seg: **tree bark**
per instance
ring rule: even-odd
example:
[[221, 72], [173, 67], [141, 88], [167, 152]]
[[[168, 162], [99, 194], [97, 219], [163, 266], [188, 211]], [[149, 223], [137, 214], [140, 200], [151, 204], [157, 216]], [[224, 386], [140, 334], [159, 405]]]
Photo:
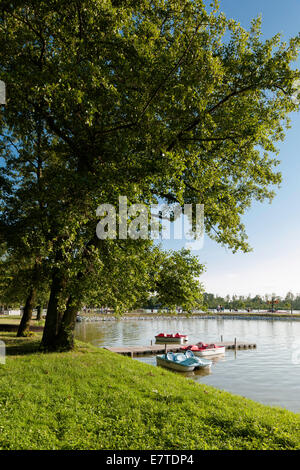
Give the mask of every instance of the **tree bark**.
[[50, 295], [47, 312], [45, 325], [43, 333], [42, 341], [41, 345], [48, 349], [55, 349], [55, 342], [58, 331], [60, 318], [59, 305], [60, 294], [65, 286], [65, 280], [59, 270], [56, 270], [53, 275]]
[[27, 336], [30, 330], [30, 324], [32, 317], [33, 309], [36, 293], [36, 288], [32, 287], [26, 300], [24, 310], [17, 334], [17, 337], [20, 337]]
[[77, 312], [80, 310], [81, 305], [81, 301], [73, 298], [71, 295], [67, 303], [66, 309], [62, 318], [58, 333], [56, 338], [55, 345], [55, 350], [69, 350], [73, 349], [74, 345], [74, 332]]
[[[74, 332], [77, 312], [81, 309], [82, 302], [80, 295], [70, 295], [67, 302], [66, 308], [63, 314], [58, 310], [58, 296], [67, 283], [63, 277], [59, 277], [59, 272], [57, 272], [56, 276], [54, 276], [51, 290], [42, 342], [42, 346], [48, 349], [55, 350], [71, 350], [74, 346]], [[103, 242], [97, 238], [96, 233], [91, 240], [87, 244], [84, 250], [83, 256], [86, 260], [90, 257], [91, 253], [90, 249], [93, 247], [99, 248]], [[81, 271], [77, 273], [76, 280], [78, 283], [83, 277], [85, 273]]]
[[36, 320], [39, 321], [41, 320], [42, 314], [42, 306], [40, 305], [37, 306], [37, 311]]

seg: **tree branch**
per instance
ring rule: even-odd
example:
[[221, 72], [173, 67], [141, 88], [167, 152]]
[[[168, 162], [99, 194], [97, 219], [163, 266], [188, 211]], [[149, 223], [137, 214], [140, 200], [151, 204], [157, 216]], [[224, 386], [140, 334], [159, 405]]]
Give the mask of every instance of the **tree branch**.
[[[238, 90], [236, 90], [226, 96], [216, 104], [206, 111], [205, 114], [211, 114], [220, 107], [232, 98], [252, 89], [256, 88], [257, 85], [253, 84]], [[190, 124], [184, 129], [178, 133], [176, 137], [167, 148], [167, 151], [171, 151], [174, 147], [179, 139], [180, 140], [182, 139], [181, 138], [185, 132], [189, 132], [193, 130], [202, 120], [203, 116], [197, 118]]]
[[167, 81], [180, 66], [191, 47], [193, 40], [197, 33], [200, 27], [204, 25], [204, 23], [200, 22], [196, 27], [195, 31], [190, 40], [185, 50], [181, 56], [180, 58], [167, 75], [159, 84], [156, 89], [155, 89], [146, 103], [144, 107], [138, 120], [139, 121], [140, 121], [151, 103], [156, 96], [160, 90], [165, 84]]

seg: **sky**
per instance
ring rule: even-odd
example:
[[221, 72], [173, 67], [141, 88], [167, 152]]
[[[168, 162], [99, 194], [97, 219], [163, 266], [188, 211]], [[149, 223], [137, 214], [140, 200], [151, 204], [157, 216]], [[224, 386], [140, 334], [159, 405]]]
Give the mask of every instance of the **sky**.
[[[261, 295], [274, 293], [284, 297], [289, 290], [295, 294], [300, 293], [300, 210], [298, 205], [300, 200], [300, 112], [291, 114], [292, 128], [287, 131], [285, 141], [277, 145], [280, 151], [278, 158], [281, 162], [279, 169], [282, 174], [283, 180], [280, 189], [276, 190], [277, 194], [271, 203], [254, 203], [243, 219], [253, 252], [232, 254], [230, 250], [219, 245], [205, 236], [203, 246], [200, 251], [195, 252], [206, 266], [206, 273], [200, 277], [206, 291], [223, 296], [228, 295]], [[267, 39], [281, 31], [284, 40], [299, 34], [300, 28], [300, 0], [220, 0], [220, 8], [226, 15], [239, 21], [244, 28], [248, 29], [252, 18], [262, 15], [262, 26], [263, 38]], [[300, 68], [300, 60], [294, 66]]]

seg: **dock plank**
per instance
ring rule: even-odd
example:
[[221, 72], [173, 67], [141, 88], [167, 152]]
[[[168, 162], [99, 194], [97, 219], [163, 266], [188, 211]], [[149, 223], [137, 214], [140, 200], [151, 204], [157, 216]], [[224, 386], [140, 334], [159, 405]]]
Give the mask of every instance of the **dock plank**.
[[[165, 352], [165, 344], [154, 344], [152, 345], [139, 346], [117, 347], [104, 347], [104, 349], [108, 350], [115, 353], [132, 357], [140, 355], [151, 355]], [[225, 346], [226, 349], [251, 349], [257, 347], [255, 343], [243, 342], [237, 341], [236, 343], [233, 341], [228, 341], [224, 342], [214, 342], [218, 346]], [[182, 346], [181, 344], [166, 344], [167, 351], [179, 352]]]

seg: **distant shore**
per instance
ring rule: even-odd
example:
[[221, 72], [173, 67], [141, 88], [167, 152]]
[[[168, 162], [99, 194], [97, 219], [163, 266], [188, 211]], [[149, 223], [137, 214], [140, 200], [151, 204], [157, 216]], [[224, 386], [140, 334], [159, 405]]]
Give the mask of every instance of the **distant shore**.
[[[269, 312], [265, 311], [257, 312], [248, 312], [244, 311], [234, 312], [196, 312], [191, 314], [183, 313], [178, 313], [174, 314], [168, 313], [146, 312], [143, 310], [137, 310], [132, 312], [125, 312], [122, 316], [116, 315], [112, 312], [106, 313], [107, 314], [91, 312], [88, 313], [80, 312], [78, 316], [78, 321], [85, 322], [114, 321], [122, 321], [139, 320], [143, 321], [147, 320], [180, 319], [209, 319], [262, 320], [300, 321], [300, 312], [291, 314], [290, 312]], [[21, 318], [20, 316], [0, 316], [0, 331], [16, 331]], [[43, 320], [37, 323], [33, 318], [31, 327], [31, 331], [43, 331]]]
[[121, 316], [117, 316], [110, 312], [106, 314], [86, 313], [83, 312], [79, 314], [79, 319], [90, 322], [95, 321], [135, 320], [169, 319], [184, 319], [188, 318], [193, 319], [245, 319], [277, 320], [291, 320], [300, 321], [300, 312], [291, 314], [290, 312], [269, 312], [265, 311], [257, 312], [248, 312], [244, 311], [234, 312], [196, 312], [191, 314], [183, 313], [161, 313], [155, 312], [151, 313], [141, 310], [131, 312], [127, 312]]

